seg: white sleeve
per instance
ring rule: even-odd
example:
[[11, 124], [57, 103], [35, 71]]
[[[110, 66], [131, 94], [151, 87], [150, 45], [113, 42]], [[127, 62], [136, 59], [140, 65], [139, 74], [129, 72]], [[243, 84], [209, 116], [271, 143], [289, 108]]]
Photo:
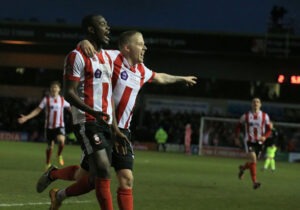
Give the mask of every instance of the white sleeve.
[[40, 103], [39, 106], [39, 108], [44, 109], [46, 105], [46, 97], [44, 97]]
[[64, 77], [65, 75], [66, 79], [73, 80], [79, 80], [84, 69], [85, 65], [84, 59], [83, 58], [79, 51], [75, 50], [74, 50], [70, 53], [69, 53], [65, 60], [64, 69]]
[[143, 67], [145, 71], [145, 77], [144, 82], [146, 83], [147, 82], [151, 82], [155, 74], [155, 72], [150, 69], [143, 64], [141, 64]]

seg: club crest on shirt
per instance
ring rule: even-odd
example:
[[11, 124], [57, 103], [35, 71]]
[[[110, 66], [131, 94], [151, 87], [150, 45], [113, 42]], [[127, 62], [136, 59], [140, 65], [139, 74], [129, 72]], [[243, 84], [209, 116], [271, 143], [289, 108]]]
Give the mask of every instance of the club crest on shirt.
[[92, 137], [94, 137], [94, 141], [96, 145], [98, 145], [102, 143], [102, 141], [98, 135], [96, 134]]
[[120, 75], [121, 79], [126, 80], [128, 79], [128, 75], [126, 71], [123, 71], [123, 73], [122, 71]]
[[101, 78], [102, 72], [98, 69], [97, 69], [94, 74], [95, 78]]

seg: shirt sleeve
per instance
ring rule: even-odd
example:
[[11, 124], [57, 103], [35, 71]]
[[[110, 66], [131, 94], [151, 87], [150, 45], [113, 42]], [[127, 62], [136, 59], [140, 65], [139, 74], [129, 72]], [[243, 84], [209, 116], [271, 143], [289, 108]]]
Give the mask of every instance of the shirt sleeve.
[[105, 52], [109, 55], [113, 62], [115, 61], [117, 57], [120, 53], [120, 51], [118, 50], [105, 50]]
[[67, 102], [64, 98], [64, 108], [68, 108], [71, 107], [69, 102]]
[[82, 73], [84, 70], [85, 64], [83, 56], [81, 55], [79, 51], [75, 50], [73, 50], [73, 51], [69, 53], [65, 60], [64, 67], [64, 77], [67, 81], [68, 80], [80, 81], [80, 77]]
[[266, 127], [265, 138], [269, 138], [272, 132], [270, 124], [270, 119], [268, 114], [266, 112], [265, 114], [265, 123]]
[[156, 73], [156, 72], [153, 71], [147, 67], [143, 64], [142, 64], [145, 70], [145, 80], [144, 78], [145, 84], [147, 82], [151, 83]]
[[40, 103], [39, 106], [39, 108], [44, 109], [46, 105], [46, 97], [44, 97]]

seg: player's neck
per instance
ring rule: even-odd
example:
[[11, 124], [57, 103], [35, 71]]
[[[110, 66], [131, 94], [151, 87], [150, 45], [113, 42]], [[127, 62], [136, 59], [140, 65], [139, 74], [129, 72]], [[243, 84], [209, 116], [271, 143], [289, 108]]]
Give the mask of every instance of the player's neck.
[[50, 96], [56, 99], [59, 95], [60, 94], [50, 94]]
[[89, 39], [90, 42], [93, 46], [96, 51], [99, 52], [101, 51], [103, 47], [101, 43], [93, 40]]

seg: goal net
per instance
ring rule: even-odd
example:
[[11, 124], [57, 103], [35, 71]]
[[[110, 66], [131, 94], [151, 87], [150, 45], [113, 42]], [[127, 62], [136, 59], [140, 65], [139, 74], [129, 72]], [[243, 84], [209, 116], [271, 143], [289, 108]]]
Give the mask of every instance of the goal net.
[[[240, 139], [244, 146], [241, 148], [236, 145], [235, 138], [235, 130], [239, 119], [231, 118], [209, 117], [201, 117], [199, 135], [199, 149], [198, 151], [199, 155], [211, 155], [231, 157], [245, 157], [245, 153], [246, 147], [243, 140], [243, 132], [240, 133]], [[278, 140], [277, 144], [279, 151], [284, 152], [300, 152], [300, 123], [277, 122], [273, 122], [275, 127], [278, 132]]]

